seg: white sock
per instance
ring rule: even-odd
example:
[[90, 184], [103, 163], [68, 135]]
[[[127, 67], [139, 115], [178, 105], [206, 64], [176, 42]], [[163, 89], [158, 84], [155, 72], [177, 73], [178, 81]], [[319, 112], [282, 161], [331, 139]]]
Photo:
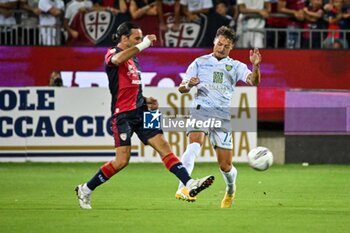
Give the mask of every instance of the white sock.
[[236, 181], [237, 173], [238, 173], [236, 168], [233, 165], [232, 168], [229, 172], [225, 172], [220, 169], [220, 172], [223, 174], [224, 180], [226, 184], [226, 192], [231, 195], [235, 192], [234, 188]]
[[[201, 147], [199, 143], [194, 142], [194, 143], [189, 144], [186, 149], [186, 150], [183, 155], [181, 161], [189, 174], [190, 176], [192, 172], [193, 171], [195, 159], [198, 155], [200, 152]], [[180, 181], [178, 188], [179, 189], [180, 189], [185, 186]]]
[[85, 194], [89, 194], [93, 191], [89, 189], [86, 183], [82, 186], [82, 190]]

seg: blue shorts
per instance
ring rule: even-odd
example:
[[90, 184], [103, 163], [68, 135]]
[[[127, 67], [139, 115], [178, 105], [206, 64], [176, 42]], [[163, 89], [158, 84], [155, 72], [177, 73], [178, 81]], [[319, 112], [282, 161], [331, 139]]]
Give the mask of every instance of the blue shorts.
[[144, 128], [143, 119], [144, 111], [148, 111], [146, 106], [142, 106], [134, 110], [129, 111], [120, 113], [112, 117], [112, 129], [115, 143], [115, 147], [126, 146], [131, 146], [131, 138], [134, 132], [135, 132], [140, 140], [146, 145], [149, 139], [150, 139], [158, 134], [163, 134], [163, 131], [160, 129], [152, 129]]

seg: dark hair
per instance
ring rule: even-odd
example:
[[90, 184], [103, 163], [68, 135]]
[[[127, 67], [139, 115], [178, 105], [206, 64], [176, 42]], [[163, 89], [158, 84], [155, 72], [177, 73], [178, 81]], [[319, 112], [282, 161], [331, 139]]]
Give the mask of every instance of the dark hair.
[[131, 35], [131, 30], [134, 29], [139, 29], [140, 27], [136, 24], [132, 22], [124, 22], [118, 26], [116, 33], [112, 35], [112, 38], [114, 42], [119, 43], [123, 35], [127, 36], [127, 37]]
[[216, 34], [215, 38], [216, 38], [221, 35], [228, 39], [232, 41], [232, 43], [235, 43], [237, 41], [237, 37], [235, 31], [231, 28], [226, 26], [222, 26], [217, 30]]

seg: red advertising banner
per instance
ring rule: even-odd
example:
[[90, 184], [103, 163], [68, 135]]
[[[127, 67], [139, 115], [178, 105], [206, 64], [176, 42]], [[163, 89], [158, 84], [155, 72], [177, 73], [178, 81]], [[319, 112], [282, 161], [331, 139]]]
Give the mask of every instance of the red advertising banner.
[[[263, 62], [261, 66], [262, 80], [258, 90], [259, 121], [283, 121], [284, 97], [285, 90], [290, 88], [313, 89], [341, 89], [350, 90], [350, 68], [348, 64], [350, 60], [350, 51], [298, 50], [262, 50]], [[65, 79], [64, 86], [102, 86], [106, 84], [104, 73], [104, 55], [107, 49], [94, 47], [0, 47], [0, 87], [48, 86], [50, 73], [55, 70], [61, 71]], [[211, 49], [177, 48], [149, 48], [138, 55], [143, 75], [144, 86], [176, 86], [180, 83], [188, 65], [197, 57], [211, 52]], [[230, 56], [249, 65], [249, 50], [232, 50]]]

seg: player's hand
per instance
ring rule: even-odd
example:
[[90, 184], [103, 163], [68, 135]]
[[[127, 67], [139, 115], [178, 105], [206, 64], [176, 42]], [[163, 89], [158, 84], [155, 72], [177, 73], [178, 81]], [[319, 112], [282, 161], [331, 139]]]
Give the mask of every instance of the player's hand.
[[262, 57], [258, 49], [256, 47], [254, 50], [250, 50], [250, 60], [253, 65], [259, 65], [261, 63], [262, 59]]
[[142, 42], [135, 45], [135, 46], [139, 51], [140, 52], [149, 47], [152, 46], [154, 41], [156, 41], [156, 35], [152, 34], [151, 35], [147, 35], [143, 38]]
[[152, 97], [146, 97], [146, 103], [149, 110], [154, 110], [158, 109], [158, 103], [157, 99], [156, 99]]
[[188, 83], [188, 85], [190, 88], [199, 84], [200, 83], [200, 79], [197, 77], [191, 77]]
[[156, 35], [152, 34], [150, 35], [146, 35], [146, 37], [150, 40], [151, 44], [152, 46], [154, 41], [155, 42], [157, 39]]

